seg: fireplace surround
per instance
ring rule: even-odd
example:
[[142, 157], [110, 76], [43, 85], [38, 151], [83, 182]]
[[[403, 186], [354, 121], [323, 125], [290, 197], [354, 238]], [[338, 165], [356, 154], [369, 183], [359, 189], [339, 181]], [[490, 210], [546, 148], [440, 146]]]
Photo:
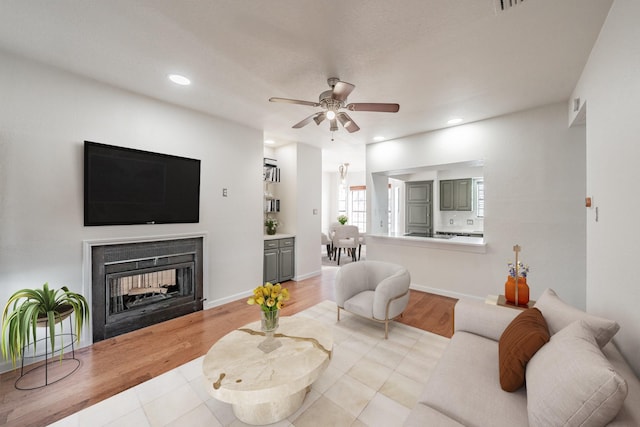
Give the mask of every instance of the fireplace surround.
[[94, 244], [90, 246], [92, 325], [93, 343], [115, 336], [203, 309], [203, 237], [191, 237], [120, 243]]

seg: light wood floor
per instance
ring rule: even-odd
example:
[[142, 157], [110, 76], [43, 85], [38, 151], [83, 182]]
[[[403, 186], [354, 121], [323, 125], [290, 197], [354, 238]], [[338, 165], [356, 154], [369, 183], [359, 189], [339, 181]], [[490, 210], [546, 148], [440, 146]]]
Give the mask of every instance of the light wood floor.
[[[44, 426], [168, 371], [205, 354], [214, 342], [232, 330], [259, 318], [259, 311], [243, 299], [211, 309], [188, 315], [100, 342], [76, 351], [76, 357], [81, 360], [81, 367], [68, 378], [40, 389], [28, 391], [15, 390], [14, 384], [19, 374], [17, 370], [0, 375], [0, 425], [15, 426]], [[452, 334], [454, 299], [411, 290], [409, 306], [400, 322], [448, 337]], [[336, 268], [324, 268], [321, 275], [302, 281], [285, 283], [292, 296], [290, 303], [283, 310], [282, 315], [292, 315], [326, 299], [334, 300], [333, 285]], [[382, 335], [385, 326], [380, 324]]]

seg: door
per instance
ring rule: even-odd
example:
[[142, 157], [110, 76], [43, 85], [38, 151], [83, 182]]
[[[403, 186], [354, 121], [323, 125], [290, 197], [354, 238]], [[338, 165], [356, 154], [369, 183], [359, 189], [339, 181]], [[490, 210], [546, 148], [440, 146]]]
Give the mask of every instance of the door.
[[279, 281], [281, 282], [289, 280], [294, 277], [294, 247], [287, 247], [279, 249]]
[[263, 272], [263, 278], [264, 282], [278, 283], [279, 279], [278, 264], [278, 257], [279, 249], [264, 249]]
[[421, 181], [417, 182], [406, 182], [406, 222], [405, 229], [407, 233], [432, 233], [432, 187], [433, 181]]
[[455, 201], [455, 210], [462, 211], [472, 211], [472, 179], [468, 178], [469, 179], [461, 179], [455, 180], [455, 189], [454, 193]]
[[441, 180], [440, 183], [440, 211], [451, 211], [455, 209], [454, 196], [454, 188], [455, 180]]

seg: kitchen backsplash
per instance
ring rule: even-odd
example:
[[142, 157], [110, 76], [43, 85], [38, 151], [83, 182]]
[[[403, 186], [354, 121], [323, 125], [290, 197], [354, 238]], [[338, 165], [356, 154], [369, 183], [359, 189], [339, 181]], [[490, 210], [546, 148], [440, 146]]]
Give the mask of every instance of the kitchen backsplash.
[[484, 228], [483, 222], [484, 218], [477, 217], [475, 211], [437, 211], [434, 217], [434, 231], [451, 231], [474, 232], [483, 232]]

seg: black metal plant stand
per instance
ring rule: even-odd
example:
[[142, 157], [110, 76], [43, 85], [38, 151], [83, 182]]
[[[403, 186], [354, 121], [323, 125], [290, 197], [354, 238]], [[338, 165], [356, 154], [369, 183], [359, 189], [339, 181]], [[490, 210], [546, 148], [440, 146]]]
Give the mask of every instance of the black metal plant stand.
[[[15, 381], [15, 388], [21, 390], [31, 390], [41, 388], [59, 381], [69, 376], [79, 368], [80, 364], [80, 360], [75, 358], [75, 353], [74, 342], [77, 337], [73, 332], [73, 325], [71, 317], [69, 315], [70, 332], [55, 334], [55, 340], [60, 339], [61, 346], [55, 351], [49, 350], [49, 328], [47, 323], [45, 327], [45, 338], [40, 339], [23, 347], [22, 352], [20, 377]], [[36, 359], [44, 357], [44, 364], [39, 364], [25, 372], [25, 359]], [[56, 375], [50, 380], [49, 365], [60, 364], [54, 366]], [[44, 342], [44, 353], [38, 353], [38, 343]], [[65, 357], [64, 352], [66, 348], [71, 348], [71, 357]], [[43, 371], [43, 380], [37, 381], [37, 374]], [[26, 353], [34, 345], [33, 355], [26, 355]], [[66, 344], [64, 342], [65, 337], [70, 337], [70, 342]]]

